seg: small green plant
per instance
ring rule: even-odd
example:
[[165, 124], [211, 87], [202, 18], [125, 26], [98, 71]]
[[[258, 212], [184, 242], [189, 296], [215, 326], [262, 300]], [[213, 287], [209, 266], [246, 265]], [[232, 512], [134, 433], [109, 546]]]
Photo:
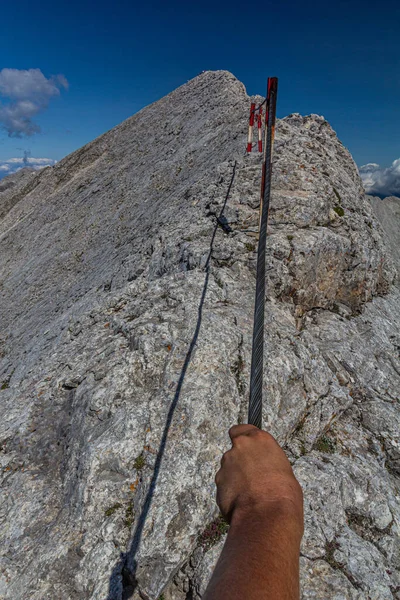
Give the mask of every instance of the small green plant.
[[138, 471], [142, 470], [145, 464], [145, 460], [142, 454], [140, 454], [135, 460], [133, 464], [134, 469], [138, 470]]
[[342, 201], [342, 200], [337, 190], [335, 189], [337, 188], [333, 188], [333, 191], [336, 196], [339, 203], [340, 205]]
[[294, 236], [292, 235], [287, 235], [287, 237], [288, 241], [292, 241], [294, 238]]
[[254, 252], [256, 248], [256, 245], [254, 243], [246, 242], [245, 245], [246, 250], [249, 252]]
[[122, 505], [121, 503], [117, 503], [105, 510], [105, 516], [109, 517], [110, 516], [114, 514], [118, 509], [122, 507]]
[[351, 511], [346, 511], [347, 522], [349, 526], [359, 534], [363, 529], [371, 528], [372, 524], [370, 520], [366, 517], [350, 510]]
[[333, 210], [341, 217], [345, 216], [344, 215], [344, 209], [340, 206], [336, 205]]
[[15, 367], [8, 376], [2, 383], [0, 387], [0, 390], [4, 390], [9, 388], [10, 386], [10, 381], [15, 371]]
[[126, 509], [125, 515], [125, 519], [124, 523], [127, 528], [131, 528], [134, 521], [134, 511], [133, 498], [129, 503]]
[[229, 525], [221, 515], [210, 523], [206, 528], [199, 536], [198, 541], [200, 546], [205, 550], [207, 550], [216, 544], [221, 538], [229, 529]]
[[223, 289], [224, 288], [224, 284], [221, 278], [216, 274], [214, 275], [214, 279], [219, 288]]
[[316, 443], [315, 442], [314, 448], [319, 451], [325, 453], [330, 454], [334, 454], [336, 450], [336, 446], [335, 442], [331, 438], [326, 435], [322, 435]]

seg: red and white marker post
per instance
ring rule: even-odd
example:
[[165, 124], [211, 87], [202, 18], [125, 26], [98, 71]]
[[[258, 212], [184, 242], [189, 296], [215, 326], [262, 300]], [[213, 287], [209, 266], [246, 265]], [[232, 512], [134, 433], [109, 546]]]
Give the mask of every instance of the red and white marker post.
[[262, 152], [262, 106], [260, 106], [257, 119], [258, 135], [258, 150], [261, 154]]
[[247, 153], [252, 152], [253, 144], [253, 130], [255, 119], [257, 119], [258, 141], [258, 152], [263, 153], [262, 128], [262, 116], [263, 112], [262, 109], [262, 105], [256, 108], [256, 104], [251, 102], [250, 110], [249, 125], [248, 136], [247, 149]]
[[252, 150], [253, 136], [253, 129], [255, 117], [255, 103], [251, 103], [250, 111], [249, 124], [248, 139], [247, 148], [247, 152], [251, 152]]

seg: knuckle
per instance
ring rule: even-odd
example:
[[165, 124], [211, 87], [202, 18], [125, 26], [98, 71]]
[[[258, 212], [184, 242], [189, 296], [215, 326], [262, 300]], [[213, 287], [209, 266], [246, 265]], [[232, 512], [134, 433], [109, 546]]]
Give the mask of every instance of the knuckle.
[[230, 428], [228, 433], [231, 438], [231, 439], [236, 437], [236, 436], [238, 433], [238, 428], [240, 428], [240, 426], [239, 425], [235, 425], [231, 427]]
[[257, 428], [253, 428], [255, 429], [250, 430], [248, 434], [250, 437], [257, 438], [261, 436], [264, 432]]
[[221, 465], [225, 464], [228, 461], [232, 458], [232, 449], [231, 449], [227, 451], [222, 455], [221, 461]]
[[260, 443], [262, 443], [267, 447], [271, 447], [277, 445], [277, 443], [274, 437], [269, 433], [263, 430], [259, 429], [253, 432], [252, 433], [252, 437]]
[[240, 435], [242, 436], [235, 437], [233, 440], [232, 445], [232, 449], [238, 449], [242, 448], [244, 442], [245, 443], [246, 436]]
[[236, 425], [232, 426], [229, 430], [229, 434], [231, 438], [235, 438], [239, 436], [246, 435], [248, 435], [251, 430], [256, 429], [254, 425], [248, 424], [239, 424], [241, 425]]

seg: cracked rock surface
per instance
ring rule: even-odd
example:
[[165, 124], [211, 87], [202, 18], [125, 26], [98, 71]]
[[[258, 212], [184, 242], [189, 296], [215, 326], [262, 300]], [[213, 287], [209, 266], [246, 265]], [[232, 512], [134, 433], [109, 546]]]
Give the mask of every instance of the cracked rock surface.
[[[0, 186], [0, 365], [1, 549], [0, 598], [18, 600], [116, 600], [131, 599], [200, 600], [225, 539], [222, 530], [210, 544], [203, 544], [218, 513], [214, 501], [214, 477], [222, 452], [229, 447], [228, 426], [246, 419], [250, 363], [261, 162], [257, 153], [244, 156], [250, 99], [243, 86], [230, 72], [206, 72], [50, 168], [6, 177]], [[306, 527], [301, 558], [303, 600], [381, 600], [400, 599], [400, 416], [400, 293], [395, 239], [400, 226], [393, 208], [373, 207], [364, 193], [355, 163], [323, 116], [293, 114], [277, 122], [268, 243], [264, 425], [286, 449], [304, 490]]]

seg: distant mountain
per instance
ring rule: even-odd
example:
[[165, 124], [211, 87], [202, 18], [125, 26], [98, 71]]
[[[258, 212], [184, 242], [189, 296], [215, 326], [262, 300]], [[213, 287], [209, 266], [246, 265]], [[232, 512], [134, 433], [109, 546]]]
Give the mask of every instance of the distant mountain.
[[24, 157], [16, 158], [16, 157], [5, 160], [0, 160], [0, 181], [7, 177], [11, 177], [22, 170], [27, 169], [37, 171], [49, 166], [55, 165], [56, 161], [49, 158], [29, 157], [26, 152]]
[[4, 216], [17, 202], [20, 199], [24, 198], [28, 189], [29, 182], [34, 180], [35, 175], [37, 171], [28, 168], [24, 168], [15, 173], [14, 173], [3, 178], [0, 182], [0, 217]]
[[398, 271], [398, 283], [400, 283], [400, 198], [394, 196], [386, 197], [382, 199], [373, 196], [369, 196], [373, 209], [383, 228], [384, 232], [384, 238], [386, 243], [390, 248], [393, 259], [395, 260]]

